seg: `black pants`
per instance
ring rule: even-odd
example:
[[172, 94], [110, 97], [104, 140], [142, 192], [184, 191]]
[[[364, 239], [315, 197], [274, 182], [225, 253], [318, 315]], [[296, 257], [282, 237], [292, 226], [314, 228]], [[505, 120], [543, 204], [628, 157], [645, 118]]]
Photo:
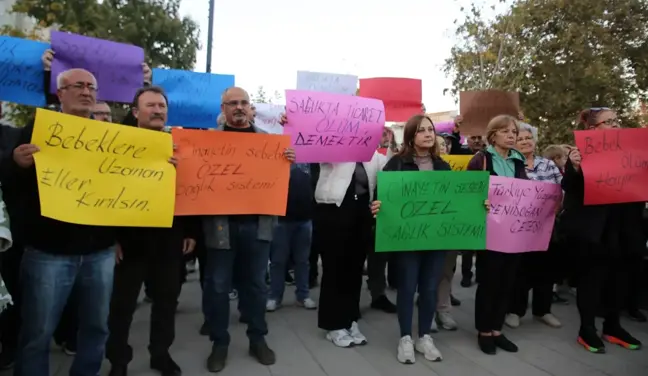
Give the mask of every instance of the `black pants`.
[[513, 289], [510, 306], [508, 312], [517, 315], [521, 317], [525, 315], [528, 307], [529, 290], [533, 289], [532, 312], [533, 316], [543, 316], [550, 313], [552, 301], [553, 293], [554, 274], [552, 272], [553, 262], [552, 258], [553, 254], [548, 251], [543, 252], [531, 252], [522, 254]]
[[626, 301], [625, 308], [629, 311], [633, 311], [639, 309], [642, 291], [646, 287], [645, 283], [644, 268], [645, 261], [640, 253], [630, 259], [630, 268], [628, 279], [628, 295]]
[[368, 278], [367, 282], [372, 299], [376, 299], [384, 295], [387, 285], [387, 281], [385, 272], [389, 261], [390, 253], [380, 252], [375, 252], [375, 237], [372, 238], [369, 244], [365, 246], [367, 254], [367, 272]]
[[318, 327], [328, 331], [350, 328], [351, 324], [360, 318], [359, 304], [362, 284], [362, 275], [367, 245], [371, 242], [373, 222], [369, 208], [369, 196], [360, 196], [356, 201], [351, 194], [346, 197], [340, 208], [333, 204], [317, 204], [314, 225], [320, 235], [317, 240], [319, 243], [322, 261], [322, 277], [318, 315]]
[[489, 251], [480, 251], [480, 259], [479, 270], [480, 278], [476, 293], [475, 306], [475, 321], [476, 329], [480, 332], [486, 333], [494, 331], [501, 331], [508, 310], [520, 260], [520, 254], [511, 254]]
[[581, 321], [581, 327], [594, 327], [597, 313], [604, 317], [606, 324], [615, 325], [619, 323], [619, 313], [628, 296], [628, 275], [632, 267], [632, 258], [628, 257], [610, 256], [600, 254], [582, 258], [577, 279], [577, 304]]
[[175, 338], [175, 315], [182, 283], [178, 269], [180, 264], [185, 265], [182, 254], [179, 250], [177, 255], [172, 256], [131, 258], [126, 253], [124, 258], [115, 268], [113, 291], [110, 308], [109, 325], [110, 334], [106, 347], [106, 356], [113, 365], [126, 365], [132, 360], [133, 354], [132, 349], [128, 344], [128, 340], [130, 328], [143, 282], [146, 280], [152, 302], [151, 309], [149, 351], [152, 357], [166, 355]]
[[201, 289], [203, 289], [205, 269], [207, 262], [207, 251], [205, 245], [204, 238], [199, 238], [201, 239], [196, 240], [196, 245], [193, 254], [195, 254], [198, 260], [199, 268], [199, 280]]
[[313, 221], [312, 236], [311, 248], [310, 252], [309, 261], [309, 281], [311, 285], [316, 282], [319, 274], [318, 268], [320, 255], [321, 251], [321, 244], [319, 238], [327, 234], [320, 234], [316, 221]]
[[2, 346], [2, 352], [12, 357], [16, 355], [18, 336], [20, 330], [21, 322], [20, 308], [21, 306], [21, 299], [19, 283], [19, 273], [23, 250], [22, 245], [14, 244], [12, 248], [1, 254], [0, 272], [5, 283], [7, 289], [12, 297], [13, 305], [8, 305], [0, 316], [0, 342]]

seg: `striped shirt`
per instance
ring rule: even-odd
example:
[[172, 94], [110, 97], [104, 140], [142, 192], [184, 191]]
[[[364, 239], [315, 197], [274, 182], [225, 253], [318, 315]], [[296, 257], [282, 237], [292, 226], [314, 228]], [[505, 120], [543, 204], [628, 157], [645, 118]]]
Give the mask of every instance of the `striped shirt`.
[[526, 172], [529, 179], [533, 180], [546, 182], [558, 184], [562, 184], [561, 183], [563, 176], [560, 170], [554, 162], [546, 158], [539, 156], [534, 156], [534, 164], [533, 168], [529, 168], [527, 164], [526, 168]]

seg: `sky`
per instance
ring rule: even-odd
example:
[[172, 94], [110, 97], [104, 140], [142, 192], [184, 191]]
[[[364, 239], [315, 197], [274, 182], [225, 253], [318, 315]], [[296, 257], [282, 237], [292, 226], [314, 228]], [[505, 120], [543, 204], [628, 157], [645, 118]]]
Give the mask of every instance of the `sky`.
[[[452, 97], [443, 95], [443, 89], [450, 87], [451, 81], [441, 70], [454, 42], [453, 21], [460, 16], [461, 1], [434, 0], [330, 0], [326, 1], [300, 0], [248, 0], [243, 2], [215, 0], [212, 63], [212, 73], [236, 75], [236, 84], [254, 94], [261, 84], [267, 93], [295, 88], [297, 70], [357, 75], [361, 78], [380, 77], [400, 77], [421, 79], [423, 84], [423, 101], [429, 112], [449, 111], [458, 109]], [[182, 0], [180, 12], [184, 16], [189, 16], [199, 24], [202, 47], [198, 54], [195, 71], [204, 72], [206, 67], [209, 0]], [[494, 3], [498, 0], [487, 0]]]

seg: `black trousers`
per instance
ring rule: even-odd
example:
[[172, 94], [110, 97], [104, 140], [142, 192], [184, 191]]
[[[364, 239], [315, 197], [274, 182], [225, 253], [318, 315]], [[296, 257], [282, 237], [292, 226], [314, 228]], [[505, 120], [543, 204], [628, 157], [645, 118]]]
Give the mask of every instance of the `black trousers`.
[[311, 285], [316, 282], [319, 274], [319, 269], [318, 271], [321, 248], [321, 244], [319, 238], [327, 234], [321, 234], [315, 221], [313, 221], [312, 236], [311, 248], [309, 258], [309, 280]]
[[529, 290], [533, 290], [532, 309], [533, 316], [543, 316], [550, 313], [553, 295], [554, 273], [552, 273], [553, 261], [553, 254], [548, 251], [543, 252], [530, 252], [520, 255], [520, 263], [513, 289], [510, 305], [508, 312], [517, 315], [521, 317], [525, 315], [528, 307]]
[[[369, 243], [365, 246], [367, 254], [367, 272], [368, 278], [367, 283], [372, 299], [376, 299], [384, 295], [387, 286], [386, 269], [389, 263], [390, 253], [381, 252], [375, 253], [375, 237], [372, 236]], [[391, 272], [395, 274], [393, 266]]]
[[[462, 277], [468, 279], [472, 279], [473, 275], [475, 276], [476, 281], [479, 282], [479, 273], [478, 273], [480, 262], [480, 257], [481, 251], [474, 251], [468, 250], [466, 251], [461, 251], [462, 266], [461, 264]], [[474, 263], [475, 269], [474, 274], [473, 273], [472, 268]], [[473, 256], [477, 260], [473, 263]]]
[[14, 244], [12, 248], [1, 254], [0, 272], [5, 283], [7, 289], [12, 297], [13, 305], [8, 305], [0, 316], [0, 342], [2, 346], [2, 352], [12, 357], [15, 356], [21, 323], [21, 317], [20, 313], [21, 303], [21, 297], [19, 283], [19, 273], [23, 250], [23, 246], [19, 244]]
[[645, 283], [644, 268], [645, 261], [640, 253], [633, 257], [631, 255], [630, 264], [630, 268], [627, 284], [628, 282], [628, 295], [626, 301], [625, 308], [629, 311], [631, 311], [639, 309], [642, 291], [645, 291], [646, 285]]
[[486, 333], [494, 331], [501, 331], [505, 320], [505, 316], [509, 308], [510, 301], [517, 274], [520, 261], [520, 254], [512, 254], [490, 251], [477, 251], [480, 252], [479, 276], [480, 280], [477, 288], [475, 302], [475, 326], [478, 331]]
[[152, 257], [141, 256], [137, 258], [129, 258], [127, 252], [121, 261], [115, 268], [114, 280], [109, 319], [109, 326], [110, 334], [106, 346], [106, 356], [113, 365], [126, 365], [132, 360], [133, 352], [128, 342], [130, 328], [143, 282], [146, 280], [152, 302], [151, 310], [149, 352], [152, 357], [166, 355], [175, 338], [175, 315], [182, 284], [180, 272], [178, 272], [180, 265], [184, 265], [184, 259], [182, 254], [179, 250], [177, 255], [168, 255]]
[[318, 327], [328, 331], [350, 328], [351, 324], [360, 318], [359, 304], [362, 284], [362, 276], [367, 244], [371, 243], [373, 221], [369, 208], [369, 195], [361, 196], [356, 199], [351, 195], [347, 195], [340, 208], [333, 204], [317, 204], [314, 225], [317, 230], [322, 262], [322, 276], [318, 316]]
[[628, 274], [632, 268], [633, 258], [629, 257], [610, 256], [602, 254], [597, 254], [583, 257], [580, 264], [577, 282], [577, 304], [581, 321], [581, 327], [594, 327], [597, 313], [604, 317], [606, 325], [619, 325], [619, 312], [628, 298]]

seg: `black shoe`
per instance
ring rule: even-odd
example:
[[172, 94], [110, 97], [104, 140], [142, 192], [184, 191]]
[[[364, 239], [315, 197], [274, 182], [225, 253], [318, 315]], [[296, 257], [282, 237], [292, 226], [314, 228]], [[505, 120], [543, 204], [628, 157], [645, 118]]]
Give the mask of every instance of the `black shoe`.
[[203, 336], [208, 336], [210, 333], [209, 327], [206, 321], [202, 324], [202, 325], [199, 331], [199, 334]]
[[150, 368], [157, 371], [161, 373], [162, 376], [178, 376], [182, 375], [181, 369], [175, 361], [167, 354], [160, 356], [151, 357], [150, 362]]
[[9, 351], [3, 351], [0, 355], [0, 370], [8, 370], [13, 368], [14, 367], [15, 359], [15, 354]]
[[295, 284], [294, 278], [293, 277], [289, 270], [285, 276], [285, 284], [289, 286], [291, 286]]
[[463, 277], [460, 283], [461, 286], [465, 288], [471, 287], [472, 283], [472, 277]]
[[486, 336], [478, 335], [478, 345], [482, 352], [486, 353], [484, 354], [492, 355], [496, 354], [496, 347], [495, 343], [494, 338], [493, 336]]
[[514, 353], [518, 351], [518, 347], [512, 342], [502, 334], [493, 337], [494, 342], [496, 346], [497, 347], [505, 351]]
[[207, 368], [209, 372], [218, 372], [222, 371], [225, 367], [228, 354], [228, 347], [213, 347], [210, 355], [207, 360]]
[[260, 342], [252, 344], [250, 344], [249, 349], [249, 354], [257, 360], [260, 364], [268, 366], [276, 364], [276, 356], [273, 350], [269, 348], [265, 341]]
[[615, 344], [630, 350], [638, 350], [642, 347], [642, 343], [631, 335], [618, 324], [607, 326], [604, 324], [602, 335], [603, 339], [610, 343]]
[[108, 376], [127, 376], [127, 366], [123, 365], [112, 365], [109, 373]]
[[451, 294], [450, 297], [451, 305], [454, 306], [459, 306], [461, 305], [461, 301], [455, 297]]
[[397, 309], [395, 305], [384, 295], [383, 295], [371, 301], [371, 308], [381, 310], [387, 313], [396, 313]]
[[553, 296], [552, 303], [555, 304], [569, 305], [569, 300], [562, 297], [556, 292], [553, 292]]
[[631, 309], [633, 310], [628, 310], [628, 315], [633, 321], [642, 322], [646, 322], [647, 320], [647, 318], [640, 310], [636, 309]]
[[595, 327], [581, 327], [578, 337], [577, 342], [590, 352], [595, 353], [601, 354], [606, 352], [604, 343], [599, 337]]

